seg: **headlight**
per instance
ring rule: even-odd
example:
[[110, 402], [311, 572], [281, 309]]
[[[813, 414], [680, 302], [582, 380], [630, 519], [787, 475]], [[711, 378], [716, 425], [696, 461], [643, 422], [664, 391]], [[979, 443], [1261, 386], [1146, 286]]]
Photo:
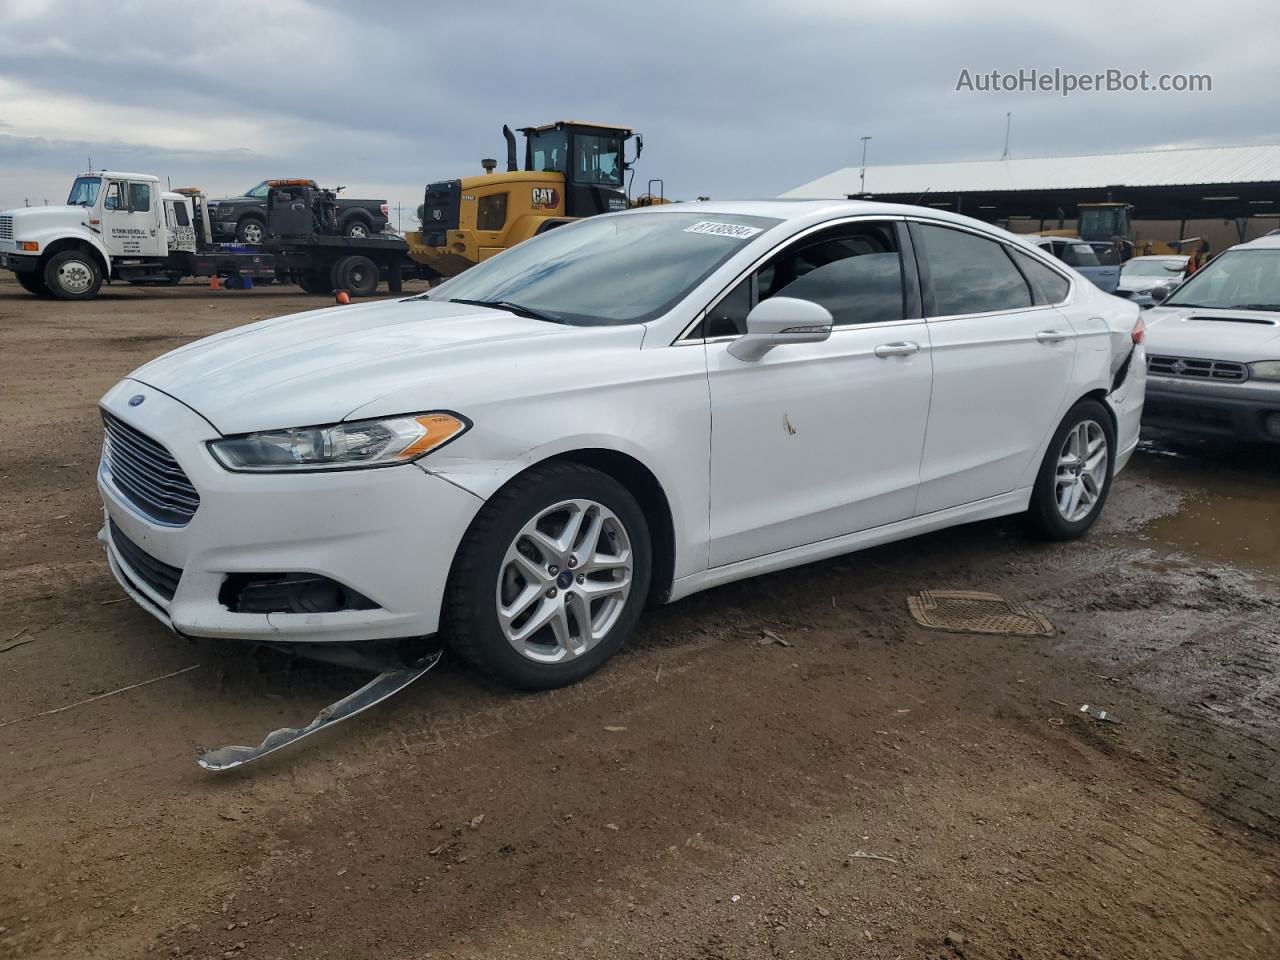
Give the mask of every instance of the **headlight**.
[[1263, 361], [1250, 364], [1251, 376], [1256, 379], [1280, 381], [1280, 360], [1271, 360], [1269, 361]]
[[462, 434], [471, 426], [464, 418], [449, 413], [427, 413], [380, 419], [339, 423], [331, 425], [259, 432], [225, 438], [210, 443], [211, 452], [222, 465], [233, 471], [256, 472], [310, 471], [388, 466], [411, 462]]

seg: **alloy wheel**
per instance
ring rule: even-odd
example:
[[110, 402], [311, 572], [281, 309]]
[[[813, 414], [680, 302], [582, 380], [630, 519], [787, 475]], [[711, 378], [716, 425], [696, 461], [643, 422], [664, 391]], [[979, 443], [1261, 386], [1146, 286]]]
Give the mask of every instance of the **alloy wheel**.
[[1059, 452], [1055, 480], [1055, 498], [1058, 510], [1062, 517], [1070, 523], [1075, 523], [1087, 518], [1099, 501], [1106, 483], [1109, 458], [1107, 438], [1102, 426], [1091, 418], [1079, 422], [1069, 431]]
[[632, 585], [634, 561], [629, 536], [620, 518], [611, 509], [593, 500], [577, 499], [559, 502], [547, 508], [525, 524], [509, 545], [500, 567], [496, 589], [496, 610], [501, 630], [512, 647], [525, 658], [541, 663], [559, 663], [584, 655], [605, 638], [623, 612]]

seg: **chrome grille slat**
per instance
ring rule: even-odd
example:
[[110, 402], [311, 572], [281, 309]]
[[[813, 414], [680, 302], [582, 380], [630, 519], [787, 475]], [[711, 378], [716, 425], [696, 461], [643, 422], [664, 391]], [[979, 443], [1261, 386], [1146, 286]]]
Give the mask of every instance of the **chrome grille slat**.
[[1148, 372], [1154, 375], [1206, 381], [1231, 382], [1239, 382], [1248, 379], [1248, 368], [1244, 363], [1197, 358], [1150, 355], [1147, 359]]
[[198, 508], [200, 501], [199, 495], [182, 468], [162, 444], [103, 410], [104, 433], [103, 460], [115, 488], [144, 515], [160, 523], [178, 526], [187, 524]]
[[12, 216], [0, 216], [0, 239], [9, 240], [13, 239], [13, 220]]

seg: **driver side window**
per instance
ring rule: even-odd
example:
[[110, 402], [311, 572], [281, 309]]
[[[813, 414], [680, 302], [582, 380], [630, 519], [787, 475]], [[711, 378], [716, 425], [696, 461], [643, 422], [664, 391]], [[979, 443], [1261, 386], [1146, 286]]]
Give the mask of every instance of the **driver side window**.
[[772, 296], [787, 296], [819, 303], [832, 313], [835, 327], [903, 320], [906, 316], [902, 267], [894, 222], [857, 222], [819, 231], [787, 247], [732, 290], [708, 313], [701, 335], [709, 338], [745, 334], [747, 315], [755, 304]]
[[122, 194], [122, 183], [114, 180], [108, 183], [104, 199], [104, 210], [111, 211], [125, 209], [126, 205], [123, 201]]

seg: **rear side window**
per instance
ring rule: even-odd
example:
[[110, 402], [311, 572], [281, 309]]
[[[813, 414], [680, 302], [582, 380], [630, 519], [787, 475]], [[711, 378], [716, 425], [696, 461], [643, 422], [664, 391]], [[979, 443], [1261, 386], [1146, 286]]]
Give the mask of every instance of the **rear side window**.
[[174, 216], [178, 226], [185, 227], [190, 226], [190, 220], [188, 216], [186, 205], [183, 203], [175, 203], [173, 207]]
[[1031, 285], [1036, 295], [1036, 302], [1043, 304], [1056, 304], [1065, 300], [1068, 295], [1070, 287], [1069, 281], [1055, 270], [1047, 266], [1037, 259], [1015, 248], [1011, 253]]
[[925, 224], [915, 224], [912, 233], [920, 237], [932, 282], [934, 307], [929, 316], [951, 316], [1027, 308], [1033, 303], [1030, 287], [998, 242], [959, 230]]

